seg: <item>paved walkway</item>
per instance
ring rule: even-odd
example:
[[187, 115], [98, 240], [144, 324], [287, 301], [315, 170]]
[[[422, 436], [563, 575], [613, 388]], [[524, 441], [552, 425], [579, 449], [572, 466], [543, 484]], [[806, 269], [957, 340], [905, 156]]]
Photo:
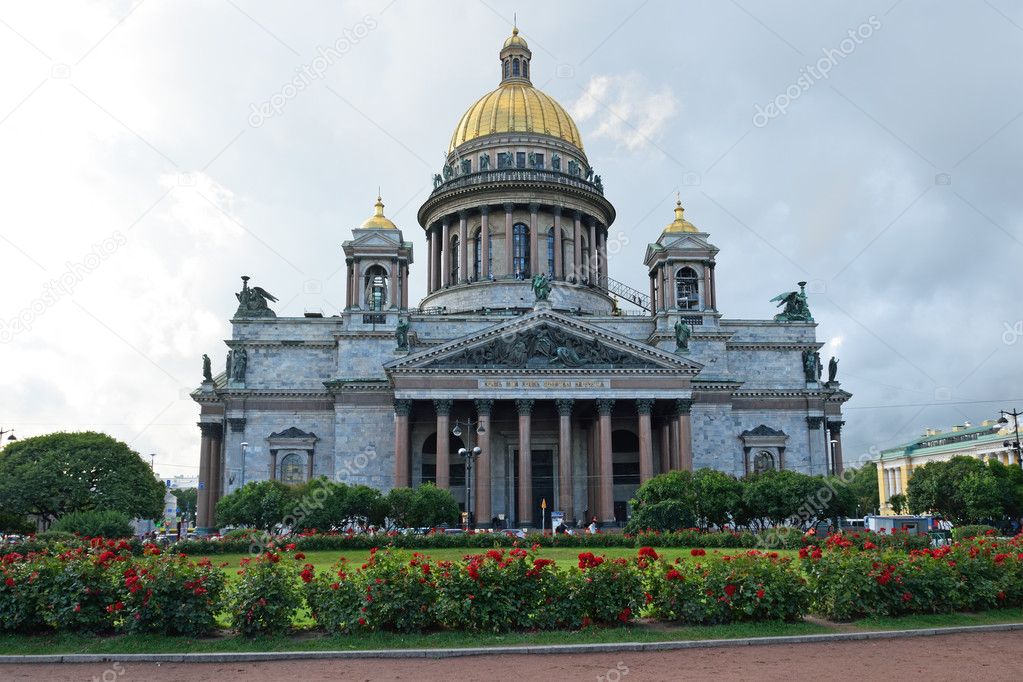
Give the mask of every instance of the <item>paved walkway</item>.
[[639, 682], [647, 680], [711, 680], [718, 682], [733, 680], [796, 680], [868, 682], [966, 680], [977, 682], [1023, 679], [1023, 631], [1016, 631], [824, 643], [578, 655], [511, 655], [429, 660], [316, 660], [218, 664], [124, 664], [0, 665], [0, 680], [50, 680], [58, 682], [86, 680], [159, 682], [212, 680], [223, 682], [362, 680], [536, 680], [543, 682], [578, 680], [605, 682]]

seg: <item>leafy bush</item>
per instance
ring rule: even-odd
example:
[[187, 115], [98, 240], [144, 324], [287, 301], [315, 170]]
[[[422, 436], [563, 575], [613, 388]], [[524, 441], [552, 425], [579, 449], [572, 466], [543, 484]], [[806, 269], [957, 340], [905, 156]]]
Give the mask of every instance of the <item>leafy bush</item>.
[[17, 534], [28, 534], [33, 533], [36, 529], [36, 524], [30, 521], [25, 515], [0, 512], [0, 533]]
[[791, 559], [779, 557], [777, 553], [751, 550], [744, 554], [722, 556], [709, 561], [703, 558], [703, 550], [694, 549], [691, 558], [677, 560], [672, 564], [658, 563], [651, 574], [651, 611], [657, 618], [690, 624], [715, 624], [741, 621], [796, 620], [806, 614], [811, 599], [806, 583]]
[[122, 548], [107, 546], [99, 541], [94, 551], [79, 549], [71, 550], [60, 555], [46, 557], [36, 563], [37, 579], [43, 581], [44, 585], [40, 606], [43, 620], [52, 628], [64, 631], [98, 632], [112, 630], [117, 615], [124, 607], [117, 590], [114, 576], [118, 573], [119, 566], [131, 556], [126, 542]]
[[500, 632], [515, 629], [539, 629], [576, 628], [582, 621], [581, 606], [577, 597], [579, 583], [577, 575], [558, 569], [554, 560], [539, 558], [522, 548], [514, 548], [509, 552], [493, 548], [484, 554], [468, 556], [463, 564], [440, 562], [437, 567], [442, 584], [436, 609], [440, 623], [452, 629], [474, 631]]
[[831, 619], [842, 620], [868, 616], [896, 616], [911, 613], [937, 613], [1023, 605], [1023, 556], [1020, 540], [1001, 542], [979, 539], [974, 542], [932, 549], [913, 550], [908, 554], [891, 550], [858, 550], [852, 546], [833, 549], [806, 548], [800, 552], [813, 596], [813, 610]]
[[579, 583], [578, 597], [584, 617], [584, 622], [611, 624], [630, 622], [636, 615], [639, 607], [645, 603], [645, 592], [641, 573], [636, 561], [622, 558], [608, 559], [602, 556], [596, 556], [591, 552], [579, 553], [579, 567], [583, 578]]
[[44, 625], [39, 607], [43, 597], [43, 588], [46, 584], [46, 580], [40, 580], [35, 563], [30, 561], [22, 554], [11, 552], [0, 559], [0, 631], [21, 632], [34, 630]]
[[293, 617], [302, 604], [302, 594], [298, 585], [298, 572], [292, 561], [281, 560], [281, 554], [271, 551], [251, 559], [242, 559], [242, 567], [238, 572], [239, 578], [228, 587], [227, 608], [232, 625], [242, 634], [249, 636], [280, 634], [290, 629]]
[[149, 545], [146, 556], [133, 561], [123, 570], [120, 594], [120, 600], [125, 606], [119, 613], [118, 624], [126, 633], [153, 632], [194, 636], [206, 635], [214, 629], [217, 611], [222, 605], [225, 576], [221, 569], [213, 566], [208, 558], [197, 563], [179, 555], [161, 556], [159, 548]]
[[993, 536], [998, 533], [997, 529], [988, 525], [977, 524], [973, 525], [968, 525], [956, 526], [952, 528], [952, 536], [955, 541], [960, 541], [979, 536]]
[[87, 537], [97, 537], [114, 539], [131, 537], [133, 534], [129, 518], [121, 512], [112, 510], [84, 510], [70, 513], [60, 518], [53, 526], [52, 531], [76, 534]]

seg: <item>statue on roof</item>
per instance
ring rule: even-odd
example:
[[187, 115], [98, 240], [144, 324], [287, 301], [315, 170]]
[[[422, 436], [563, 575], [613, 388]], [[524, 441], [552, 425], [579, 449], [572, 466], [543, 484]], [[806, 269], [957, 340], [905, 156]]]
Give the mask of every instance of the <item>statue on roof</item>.
[[436, 190], [443, 182], [443, 177], [439, 174], [433, 174], [433, 186]]
[[687, 323], [681, 318], [674, 324], [674, 330], [676, 342], [676, 353], [689, 351], [689, 341], [692, 335], [691, 329]]
[[800, 288], [798, 292], [789, 292], [783, 293], [771, 299], [771, 302], [779, 302], [777, 307], [785, 306], [782, 312], [774, 316], [775, 321], [791, 322], [795, 321], [806, 322], [812, 322], [814, 321], [809, 309], [805, 289], [806, 281], [797, 283]]
[[485, 153], [480, 155], [479, 160], [479, 170], [484, 171], [489, 170], [490, 166], [490, 157], [489, 153]]
[[204, 382], [213, 381], [211, 370], [211, 360], [207, 354], [203, 354], [202, 359], [202, 368], [203, 378]]
[[395, 333], [398, 350], [409, 350], [409, 331], [410, 325], [407, 318], [403, 318], [398, 321]]
[[274, 311], [269, 308], [268, 301], [277, 303], [278, 299], [260, 287], [248, 287], [249, 276], [242, 276], [243, 286], [242, 291], [236, 294], [239, 306], [233, 317], [238, 318], [263, 318], [276, 317]]
[[836, 381], [838, 366], [838, 359], [834, 356], [832, 356], [829, 362], [828, 369], [828, 383], [833, 383]]

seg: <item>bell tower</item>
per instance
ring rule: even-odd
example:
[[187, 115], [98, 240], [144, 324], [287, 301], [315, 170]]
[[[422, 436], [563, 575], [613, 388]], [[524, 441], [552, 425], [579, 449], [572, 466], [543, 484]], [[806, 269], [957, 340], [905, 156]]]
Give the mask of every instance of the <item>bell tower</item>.
[[411, 242], [404, 241], [401, 231], [393, 222], [384, 216], [382, 198], [378, 195], [373, 215], [352, 231], [353, 238], [342, 245], [346, 260], [348, 277], [347, 282], [346, 311], [383, 314], [389, 311], [408, 311], [408, 285], [409, 267], [413, 261], [413, 248]]
[[[719, 250], [707, 240], [708, 236], [685, 218], [681, 201], [677, 200], [674, 210], [675, 218], [663, 230], [657, 241], [648, 246], [644, 263], [648, 268], [650, 283], [651, 309], [654, 316], [665, 316], [669, 314], [683, 314], [690, 323], [704, 324], [705, 313], [711, 313], [714, 319], [717, 313], [714, 271], [715, 267], [715, 257]], [[714, 324], [709, 319], [706, 324]]]

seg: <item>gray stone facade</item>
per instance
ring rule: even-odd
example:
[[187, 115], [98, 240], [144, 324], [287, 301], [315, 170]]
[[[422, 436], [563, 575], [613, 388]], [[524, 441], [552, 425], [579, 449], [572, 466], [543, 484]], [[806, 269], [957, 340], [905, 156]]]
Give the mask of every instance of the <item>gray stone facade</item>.
[[[424, 264], [413, 268], [412, 246], [376, 200], [376, 212], [343, 244], [347, 276], [345, 309], [330, 317], [237, 317], [227, 344], [235, 358], [245, 357], [245, 369], [204, 383], [193, 395], [202, 410], [200, 525], [212, 525], [215, 500], [249, 482], [274, 478], [295, 484], [316, 475], [386, 489], [432, 481], [448, 486], [460, 502], [466, 497], [458, 448], [481, 445], [470, 503], [481, 526], [500, 516], [536, 526], [540, 498], [574, 518], [625, 519], [627, 503], [642, 480], [669, 469], [711, 467], [740, 477], [771, 467], [822, 475], [841, 469], [841, 406], [850, 396], [838, 384], [809, 380], [805, 360], [821, 349], [814, 322], [725, 319], [716, 297], [715, 262], [719, 249], [675, 207], [675, 220], [659, 231], [654, 226], [643, 263], [649, 275], [649, 292], [633, 290], [611, 278], [607, 239], [615, 212], [576, 139], [574, 124], [559, 134], [512, 128], [483, 134], [460, 127], [464, 149], [455, 148], [418, 216], [428, 238]], [[473, 169], [478, 157], [521, 153], [532, 159], [572, 158], [571, 168]], [[551, 279], [550, 301], [536, 301], [530, 280], [538, 272]], [[505, 64], [532, 57], [519, 38], [501, 52]], [[428, 295], [417, 305], [408, 302], [409, 277], [426, 280]], [[449, 434], [447, 456], [437, 452], [438, 439], [460, 422], [462, 439]], [[517, 455], [522, 437], [529, 438], [530, 458]], [[559, 416], [559, 401], [572, 401], [570, 417]], [[516, 77], [514, 87], [531, 88], [527, 77]], [[761, 290], [765, 313], [776, 312]], [[478, 435], [474, 425], [483, 420], [490, 426]], [[487, 415], [478, 400], [494, 401]], [[467, 172], [457, 160], [474, 158]], [[639, 264], [617, 263], [623, 271]]]

